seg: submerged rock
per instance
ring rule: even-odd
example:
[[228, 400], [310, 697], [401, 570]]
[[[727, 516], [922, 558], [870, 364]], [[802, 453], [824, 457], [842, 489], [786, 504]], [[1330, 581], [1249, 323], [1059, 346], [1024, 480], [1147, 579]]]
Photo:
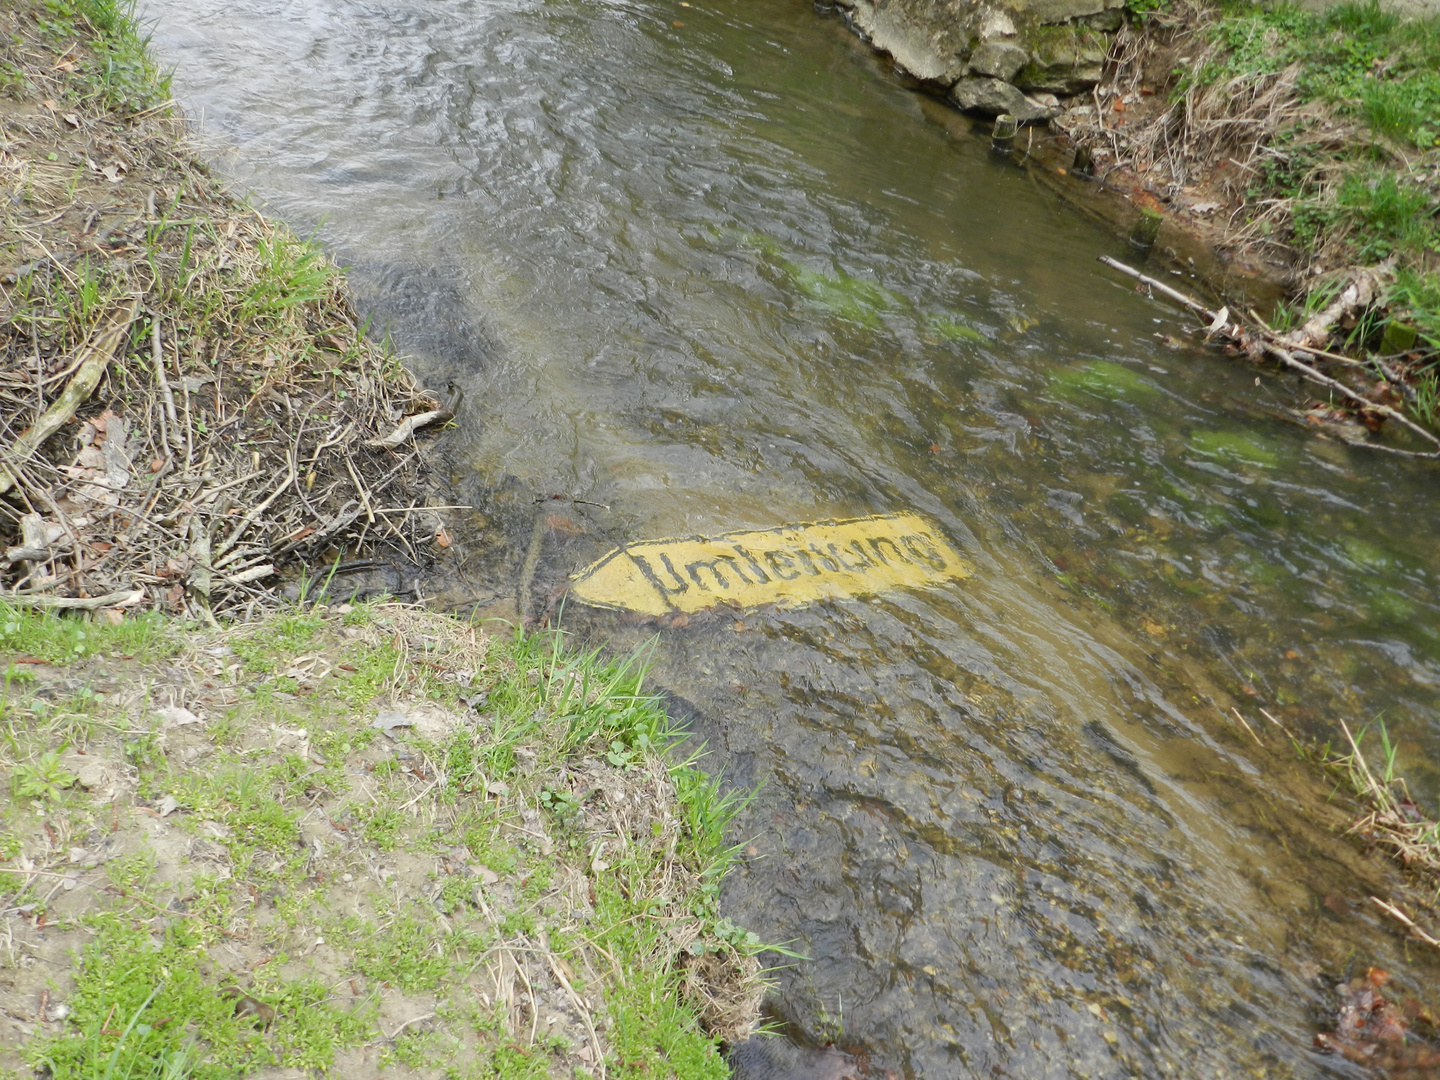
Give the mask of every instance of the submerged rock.
[[961, 110], [991, 115], [1009, 113], [1022, 123], [1047, 119], [1057, 114], [1058, 108], [1042, 104], [1027, 97], [1015, 86], [998, 78], [967, 78], [960, 79], [951, 89], [949, 99]]

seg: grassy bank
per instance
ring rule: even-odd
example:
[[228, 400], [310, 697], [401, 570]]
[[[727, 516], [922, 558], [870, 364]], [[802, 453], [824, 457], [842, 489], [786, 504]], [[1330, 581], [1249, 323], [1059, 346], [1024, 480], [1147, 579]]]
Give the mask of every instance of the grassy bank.
[[99, 1077], [226, 1077], [275, 1066], [488, 1079], [563, 1076], [725, 1077], [716, 1040], [744, 1037], [758, 1008], [758, 941], [717, 915], [718, 884], [731, 855], [722, 835], [736, 804], [675, 750], [665, 711], [642, 691], [640, 663], [609, 664], [569, 650], [559, 635], [493, 636], [455, 619], [383, 602], [343, 610], [288, 610], [257, 623], [206, 633], [153, 615], [115, 627], [0, 608], [5, 693], [0, 722], [0, 902], [5, 913], [0, 959], [0, 1062], [13, 1076], [37, 1067], [59, 1080]]
[[319, 251], [227, 194], [196, 160], [135, 22], [116, 0], [23, 0], [0, 11], [0, 455], [0, 539], [11, 552], [0, 567], [12, 604], [109, 610], [157, 608], [205, 620], [266, 605], [276, 574], [350, 552], [421, 565], [438, 552], [439, 517], [426, 511], [424, 459], [415, 448], [415, 424], [446, 418], [388, 350], [368, 340], [338, 270]]
[[1440, 24], [1435, 19], [1404, 21], [1371, 3], [1348, 3], [1317, 13], [1284, 3], [1203, 3], [1196, 0], [1131, 0], [1132, 23], [1117, 36], [1107, 82], [1088, 104], [1063, 120], [1074, 140], [1093, 149], [1103, 175], [1134, 175], [1138, 190], [1192, 221], [1237, 259], [1268, 264], [1289, 279], [1295, 300], [1272, 319], [1275, 329], [1286, 332], [1329, 304], [1352, 279], [1354, 266], [1380, 265], [1383, 285], [1373, 302], [1333, 326], [1335, 338], [1362, 366], [1339, 365], [1340, 377], [1378, 403], [1399, 407], [1433, 427], [1440, 421]]

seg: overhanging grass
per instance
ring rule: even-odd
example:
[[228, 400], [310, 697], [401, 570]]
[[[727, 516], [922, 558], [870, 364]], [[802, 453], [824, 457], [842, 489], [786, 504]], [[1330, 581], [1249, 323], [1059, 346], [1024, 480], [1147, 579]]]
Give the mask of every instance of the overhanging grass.
[[139, 111], [168, 100], [170, 92], [170, 78], [154, 64], [149, 52], [149, 36], [145, 34], [137, 18], [133, 0], [45, 0], [41, 25], [47, 33], [57, 39], [74, 40], [84, 24], [93, 32], [90, 48], [81, 56], [83, 97], [97, 99], [108, 107], [124, 111]]
[[1293, 65], [1301, 66], [1297, 84], [1301, 102], [1328, 101], [1378, 135], [1390, 137], [1419, 150], [1440, 146], [1440, 22], [1433, 18], [1408, 20], [1382, 10], [1376, 2], [1342, 4], [1323, 12], [1309, 11], [1288, 3], [1259, 5], [1229, 0], [1219, 5], [1221, 17], [1209, 33], [1224, 47], [1191, 76], [1198, 82], [1218, 82], [1241, 74], [1277, 73]]
[[[1318, 311], [1318, 295], [1353, 266], [1385, 264], [1395, 272], [1376, 303], [1345, 333], [1351, 354], [1368, 361], [1370, 384], [1362, 388], [1381, 397], [1404, 399], [1400, 406], [1431, 426], [1440, 424], [1440, 146], [1440, 18], [1402, 19], [1370, 0], [1312, 12], [1292, 3], [1239, 0], [1130, 0], [1129, 10], [1140, 31], [1120, 35], [1112, 94], [1141, 90], [1165, 91], [1168, 104], [1140, 112], [1133, 122], [1106, 128], [1122, 161], [1144, 172], [1149, 182], [1194, 192], [1195, 183], [1238, 205], [1228, 217], [1224, 243], [1247, 256], [1290, 266], [1298, 293], [1294, 310], [1276, 313], [1282, 323], [1300, 311]], [[1080, 118], [1072, 123], [1080, 139], [1096, 146], [1097, 123]]]

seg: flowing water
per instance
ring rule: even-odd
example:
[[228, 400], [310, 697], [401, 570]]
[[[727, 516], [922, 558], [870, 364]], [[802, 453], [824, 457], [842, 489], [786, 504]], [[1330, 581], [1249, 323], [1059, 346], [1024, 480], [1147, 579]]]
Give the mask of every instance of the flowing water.
[[1366, 901], [1392, 884], [1378, 862], [1332, 834], [1344, 814], [1260, 709], [1307, 736], [1384, 714], [1411, 782], [1431, 806], [1436, 796], [1440, 491], [1431, 472], [1324, 441], [1272, 415], [1292, 392], [1268, 374], [1161, 341], [1182, 323], [1094, 263], [1120, 246], [990, 152], [965, 121], [900, 88], [845, 30], [796, 0], [318, 0], [149, 0], [161, 59], [176, 66], [175, 91], [237, 182], [352, 263], [355, 284], [431, 384], [453, 380], [468, 391], [462, 425], [442, 442], [457, 500], [458, 593], [543, 615], [574, 572], [618, 543], [905, 511], [930, 519], [974, 567], [972, 577], [873, 597], [652, 620], [568, 604], [565, 625], [624, 650], [656, 637], [656, 677], [734, 782], [761, 787], [741, 824], [750, 841], [723, 901], [735, 919], [809, 957], [780, 970], [771, 1008], [798, 1041], [842, 1046], [876, 1072], [917, 1077], [1300, 1077], [1355, 1074], [1310, 1046], [1348, 969], [1377, 963], [1422, 993], [1438, 966], [1407, 947]]

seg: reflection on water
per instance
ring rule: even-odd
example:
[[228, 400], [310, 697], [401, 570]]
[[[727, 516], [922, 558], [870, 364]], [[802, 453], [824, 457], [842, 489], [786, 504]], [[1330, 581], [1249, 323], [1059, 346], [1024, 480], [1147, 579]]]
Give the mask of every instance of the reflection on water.
[[731, 915], [811, 957], [778, 973], [774, 1010], [802, 1040], [833, 1043], [905, 1076], [1310, 1076], [1348, 1069], [1314, 1053], [1310, 1037], [1346, 964], [1382, 964], [1413, 990], [1436, 975], [1366, 909], [1383, 873], [1330, 833], [1343, 818], [1259, 709], [1306, 733], [1385, 712], [1427, 803], [1438, 792], [1436, 525], [1440, 510], [1431, 477], [1318, 439], [1272, 418], [1269, 377], [1163, 341], [1184, 333], [1169, 312], [1099, 272], [1092, 259], [1112, 244], [952, 125], [940, 126], [840, 29], [797, 0], [487, 2], [483, 0], [273, 0], [240, 8], [213, 0], [152, 0], [158, 46], [226, 168], [298, 225], [317, 224], [425, 375], [464, 382], [472, 412], [446, 447], [461, 500], [476, 505], [463, 580], [543, 610], [576, 571], [619, 543], [914, 511], [935, 524], [975, 569], [971, 578], [883, 595], [653, 620], [570, 605], [567, 623], [625, 648], [658, 636], [658, 678], [736, 783], [763, 785], [743, 825], [752, 839], [726, 898]]

